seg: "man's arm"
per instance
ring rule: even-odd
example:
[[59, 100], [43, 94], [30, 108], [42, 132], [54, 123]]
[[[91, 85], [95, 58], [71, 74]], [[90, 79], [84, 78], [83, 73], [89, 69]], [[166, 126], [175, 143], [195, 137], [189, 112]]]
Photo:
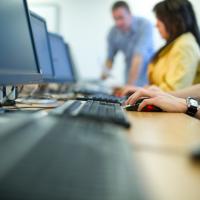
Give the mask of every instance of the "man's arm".
[[129, 75], [128, 81], [128, 85], [133, 85], [138, 78], [139, 72], [143, 59], [141, 55], [137, 54], [138, 55], [133, 56], [132, 62]]
[[101, 77], [103, 80], [108, 78], [110, 75], [111, 70], [113, 65], [113, 61], [118, 51], [118, 49], [115, 41], [115, 37], [116, 33], [115, 34], [115, 30], [113, 27], [110, 32], [107, 39], [108, 47], [108, 54], [107, 59], [105, 63], [105, 64]]
[[200, 98], [200, 84], [196, 85], [195, 85], [185, 89], [178, 91], [174, 92], [170, 92], [171, 95], [181, 98], [186, 98], [190, 96], [193, 97]]
[[101, 76], [101, 79], [104, 80], [108, 78], [110, 74], [110, 72], [112, 69], [113, 65], [113, 61], [109, 59], [108, 59], [105, 64], [105, 69], [104, 67], [103, 72]]
[[106, 66], [108, 69], [112, 69], [113, 63], [113, 61], [108, 59], [106, 62]]
[[128, 82], [129, 85], [133, 85], [139, 77], [138, 78], [143, 63], [145, 58], [146, 57], [148, 56], [149, 58], [149, 49], [153, 49], [153, 28], [151, 23], [147, 21], [145, 21], [141, 23], [141, 24], [138, 31], [137, 41], [134, 45], [134, 50], [131, 64]]

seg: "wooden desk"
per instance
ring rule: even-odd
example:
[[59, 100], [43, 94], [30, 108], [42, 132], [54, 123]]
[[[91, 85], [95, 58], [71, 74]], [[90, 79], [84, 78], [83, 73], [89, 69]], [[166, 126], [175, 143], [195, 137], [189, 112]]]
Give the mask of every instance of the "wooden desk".
[[165, 153], [174, 153], [181, 154], [186, 152], [196, 143], [200, 143], [200, 120], [195, 119], [184, 114], [155, 113], [144, 113], [128, 112], [129, 118], [132, 124], [132, 126], [129, 132], [129, 136], [132, 143], [134, 144], [135, 148], [144, 149], [148, 151], [157, 151]]
[[144, 152], [134, 152], [133, 154], [137, 165], [138, 165], [138, 172], [144, 181], [145, 185], [149, 192], [149, 196], [148, 200], [200, 200], [200, 164], [194, 163], [186, 156], [168, 155], [160, 153]]
[[190, 147], [199, 140], [200, 144], [200, 121], [182, 114], [152, 113], [128, 113], [133, 126], [129, 132], [129, 136], [133, 146], [133, 154], [138, 166], [138, 172], [142, 177], [148, 189], [153, 200], [200, 200], [200, 163], [195, 163], [190, 160], [188, 155]]
[[[131, 112], [128, 113], [132, 126], [128, 132], [128, 136], [133, 146], [133, 155], [135, 162], [138, 167], [138, 173], [142, 178], [150, 194], [148, 200], [200, 200], [200, 164], [194, 163], [190, 160], [188, 154], [192, 145], [200, 141], [200, 121], [187, 116], [183, 114], [151, 113], [135, 113]], [[144, 191], [142, 187], [140, 191]]]

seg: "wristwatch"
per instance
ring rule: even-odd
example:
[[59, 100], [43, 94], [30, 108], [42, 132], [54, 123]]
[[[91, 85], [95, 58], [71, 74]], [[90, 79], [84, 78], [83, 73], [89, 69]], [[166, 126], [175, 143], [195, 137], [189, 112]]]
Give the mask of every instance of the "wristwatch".
[[200, 107], [199, 102], [197, 99], [190, 97], [189, 96], [186, 100], [187, 104], [187, 110], [186, 114], [187, 114], [191, 116], [195, 116], [198, 111], [199, 107]]

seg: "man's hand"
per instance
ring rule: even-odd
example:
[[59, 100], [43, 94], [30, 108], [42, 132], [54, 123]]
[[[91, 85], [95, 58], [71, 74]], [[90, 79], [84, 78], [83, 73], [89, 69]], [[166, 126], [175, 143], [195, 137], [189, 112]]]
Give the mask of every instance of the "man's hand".
[[101, 76], [101, 79], [104, 80], [108, 79], [109, 77], [109, 75], [103, 72]]
[[113, 64], [111, 60], [107, 60], [105, 65], [103, 69], [102, 76], [101, 74], [101, 79], [104, 80], [108, 79], [111, 75], [112, 66]]
[[151, 105], [156, 106], [162, 109], [163, 111], [175, 113], [186, 113], [187, 109], [187, 104], [185, 99], [179, 98], [173, 96], [163, 92], [150, 90], [145, 89], [141, 89], [137, 91], [127, 100], [126, 105], [133, 105], [139, 99], [144, 97], [148, 97], [150, 99], [145, 99], [140, 105], [138, 109], [138, 111], [140, 111], [145, 107], [148, 105]]

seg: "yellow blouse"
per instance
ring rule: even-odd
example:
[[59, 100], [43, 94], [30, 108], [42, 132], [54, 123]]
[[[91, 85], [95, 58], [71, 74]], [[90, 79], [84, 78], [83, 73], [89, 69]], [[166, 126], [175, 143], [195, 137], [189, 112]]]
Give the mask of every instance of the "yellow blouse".
[[192, 85], [193, 84], [200, 83], [200, 49], [193, 34], [189, 33], [185, 33], [179, 37], [171, 44], [161, 51], [157, 58], [153, 62], [149, 64], [148, 70], [148, 74], [149, 80], [151, 85], [155, 85], [159, 87], [165, 91], [175, 91]]

